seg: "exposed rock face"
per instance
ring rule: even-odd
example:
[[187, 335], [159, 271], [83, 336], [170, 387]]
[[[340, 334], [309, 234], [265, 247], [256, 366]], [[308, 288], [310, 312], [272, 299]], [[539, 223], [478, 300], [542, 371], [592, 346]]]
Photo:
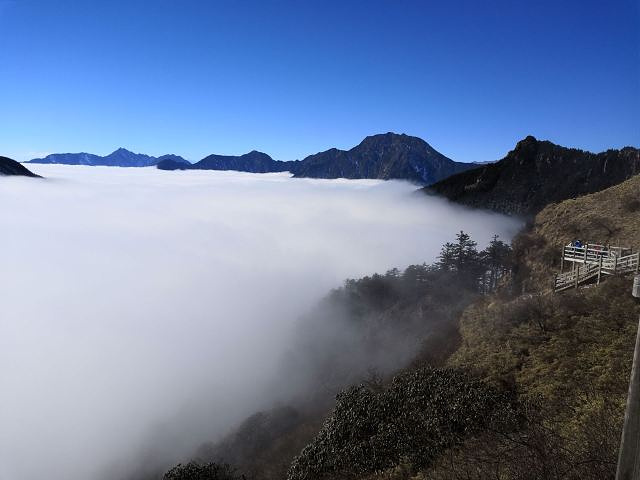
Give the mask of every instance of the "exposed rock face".
[[331, 179], [339, 178], [358, 179], [399, 179], [406, 180], [422, 185], [428, 185], [454, 174], [478, 166], [474, 164], [455, 162], [438, 152], [422, 139], [402, 134], [388, 133], [366, 137], [358, 146], [347, 151], [334, 148], [307, 157], [299, 161], [278, 161], [263, 153], [255, 151], [239, 156], [211, 155], [190, 166], [181, 165], [174, 162], [160, 162], [157, 168], [169, 170], [184, 169], [235, 170], [256, 173], [278, 172], [289, 171], [296, 177], [324, 178]]
[[539, 141], [530, 136], [516, 144], [516, 148], [508, 153], [506, 157], [495, 163], [482, 166], [453, 176], [424, 189], [426, 193], [441, 195], [455, 202], [474, 207], [489, 209], [508, 214], [533, 215], [549, 204], [599, 191], [622, 182], [640, 172], [640, 150], [630, 147], [596, 154], [576, 149], [565, 148], [546, 141]]
[[29, 170], [20, 163], [16, 161], [9, 158], [0, 156], [0, 175], [24, 176], [33, 177], [38, 177], [40, 176], [35, 174]]
[[102, 156], [86, 153], [71, 153], [51, 154], [43, 158], [32, 159], [28, 163], [55, 164], [102, 166], [137, 167], [145, 167], [155, 165], [161, 161], [170, 161], [183, 164], [187, 164], [190, 162], [179, 156], [170, 154], [159, 157], [155, 157], [143, 154], [134, 153], [124, 148], [120, 148], [108, 155]]

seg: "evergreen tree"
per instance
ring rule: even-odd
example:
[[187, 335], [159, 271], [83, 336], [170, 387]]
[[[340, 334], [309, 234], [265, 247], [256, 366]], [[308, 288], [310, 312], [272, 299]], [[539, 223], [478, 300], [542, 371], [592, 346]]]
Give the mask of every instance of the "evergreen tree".
[[456, 262], [455, 261], [455, 255], [454, 251], [455, 247], [452, 242], [448, 242], [443, 245], [439, 256], [437, 264], [440, 270], [447, 271], [454, 271]]
[[477, 289], [480, 283], [480, 278], [482, 275], [483, 268], [480, 256], [477, 250], [477, 243], [471, 239], [470, 235], [461, 230], [456, 236], [456, 242], [447, 242], [442, 249], [439, 258], [438, 266], [442, 270], [455, 273], [457, 280], [461, 286], [471, 289]]
[[492, 240], [485, 249], [480, 253], [480, 257], [485, 269], [485, 274], [484, 289], [486, 293], [496, 290], [498, 280], [504, 275], [510, 271], [512, 266], [511, 253], [511, 247], [507, 244], [498, 239], [498, 235], [494, 235]]

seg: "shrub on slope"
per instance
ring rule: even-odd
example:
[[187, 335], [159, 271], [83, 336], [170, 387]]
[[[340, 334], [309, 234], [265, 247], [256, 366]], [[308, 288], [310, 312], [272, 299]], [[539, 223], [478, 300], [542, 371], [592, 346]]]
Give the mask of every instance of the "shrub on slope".
[[[470, 370], [489, 384], [506, 385], [518, 392], [519, 399], [526, 403], [533, 402], [540, 406], [540, 428], [535, 422], [528, 427], [533, 434], [543, 428], [553, 432], [553, 440], [547, 443], [557, 445], [547, 456], [545, 469], [563, 465], [555, 474], [548, 473], [545, 478], [605, 479], [614, 477], [618, 446], [621, 430], [640, 307], [631, 296], [631, 280], [623, 278], [613, 278], [599, 286], [558, 295], [532, 295], [505, 302], [489, 301], [474, 305], [465, 312], [460, 322], [461, 346], [448, 362], [450, 366]], [[469, 445], [455, 454], [457, 465], [477, 458], [478, 446]], [[519, 459], [502, 458], [502, 468], [512, 472]], [[503, 472], [502, 479], [529, 478]], [[464, 476], [431, 476], [428, 478], [468, 478]], [[498, 442], [493, 450], [500, 451]], [[490, 449], [484, 453], [490, 459]], [[483, 445], [492, 444], [487, 439]]]
[[392, 467], [405, 460], [415, 468], [426, 468], [440, 453], [471, 435], [488, 427], [515, 428], [518, 422], [518, 416], [508, 396], [455, 370], [421, 368], [398, 375], [388, 387], [362, 385], [350, 388], [339, 394], [335, 408], [325, 422], [317, 436], [293, 462], [288, 474], [288, 480], [312, 480], [340, 478], [354, 478]]
[[178, 464], [163, 475], [163, 480], [242, 480], [246, 477], [236, 475], [233, 469], [228, 464], [220, 464], [214, 463], [200, 464], [192, 461], [186, 464]]

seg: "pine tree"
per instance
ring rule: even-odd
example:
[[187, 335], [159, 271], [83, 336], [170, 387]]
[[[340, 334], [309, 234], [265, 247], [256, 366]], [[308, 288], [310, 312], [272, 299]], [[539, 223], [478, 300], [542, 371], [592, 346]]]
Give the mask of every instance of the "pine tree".
[[487, 293], [495, 290], [499, 279], [511, 270], [511, 255], [512, 251], [510, 246], [498, 239], [498, 235], [494, 235], [492, 240], [485, 249], [479, 254], [486, 271], [485, 292]]
[[455, 271], [455, 255], [454, 251], [455, 247], [453, 243], [448, 242], [443, 245], [439, 256], [437, 265], [440, 269], [444, 271]]
[[448, 242], [443, 246], [439, 257], [438, 266], [441, 270], [455, 273], [457, 278], [461, 285], [467, 288], [474, 289], [478, 289], [483, 268], [480, 256], [477, 250], [477, 243], [471, 239], [470, 235], [461, 230], [456, 236], [456, 242]]

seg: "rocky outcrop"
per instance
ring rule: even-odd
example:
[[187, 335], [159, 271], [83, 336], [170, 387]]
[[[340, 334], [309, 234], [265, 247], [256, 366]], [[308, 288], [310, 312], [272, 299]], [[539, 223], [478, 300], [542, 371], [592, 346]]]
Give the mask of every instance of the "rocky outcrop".
[[630, 147], [595, 154], [577, 149], [567, 148], [529, 136], [520, 142], [502, 160], [455, 175], [424, 189], [425, 193], [441, 195], [457, 203], [479, 208], [483, 208], [509, 214], [533, 215], [549, 204], [599, 191], [622, 182], [640, 172], [640, 150]]

